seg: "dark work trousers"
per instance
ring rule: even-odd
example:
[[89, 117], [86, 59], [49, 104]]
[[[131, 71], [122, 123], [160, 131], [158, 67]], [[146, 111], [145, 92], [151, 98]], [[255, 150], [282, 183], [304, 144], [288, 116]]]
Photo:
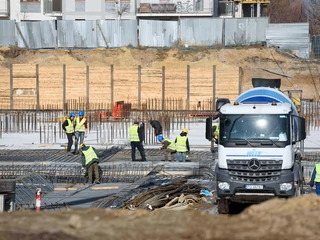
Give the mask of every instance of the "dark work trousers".
[[168, 155], [170, 155], [170, 161], [174, 161], [176, 157], [175, 152], [176, 154], [176, 151], [171, 149], [167, 149], [169, 148], [161, 150], [163, 151], [165, 159], [163, 160], [168, 161]]
[[68, 133], [66, 134], [67, 136], [68, 141], [67, 152], [69, 152], [71, 151], [71, 149], [73, 142], [73, 133]]
[[141, 142], [131, 142], [131, 155], [132, 161], [133, 161], [137, 160], [135, 159], [136, 147], [139, 151], [141, 156], [141, 160], [143, 161], [147, 161], [146, 160], [144, 148]]
[[320, 195], [320, 183], [316, 182], [315, 185], [316, 189], [316, 193], [319, 197]]
[[94, 182], [92, 180], [93, 176], [93, 170], [94, 172], [96, 182], [97, 180], [98, 182], [100, 178], [99, 174], [98, 163], [96, 162], [94, 162], [89, 166], [88, 171], [88, 183], [91, 184]]

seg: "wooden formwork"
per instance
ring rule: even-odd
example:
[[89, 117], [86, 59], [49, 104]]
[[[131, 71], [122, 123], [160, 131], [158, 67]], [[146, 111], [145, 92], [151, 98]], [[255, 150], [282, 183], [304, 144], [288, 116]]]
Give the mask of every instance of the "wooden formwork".
[[[232, 102], [238, 94], [239, 76], [239, 68], [231, 67], [225, 68], [201, 67], [179, 67], [171, 66], [166, 68], [124, 67], [113, 66], [99, 67], [78, 67], [65, 65], [57, 66], [43, 66], [27, 64], [15, 64], [7, 68], [0, 68], [0, 79], [2, 83], [0, 87], [0, 108], [5, 109], [66, 109], [66, 103], [83, 109], [102, 108], [110, 108], [116, 100], [132, 103], [133, 108], [140, 109], [145, 105], [161, 110], [167, 108], [172, 104], [171, 109], [196, 109], [199, 101], [204, 103], [213, 101], [213, 97], [228, 97]], [[160, 99], [151, 104], [149, 99]], [[202, 108], [207, 105], [203, 104]]]

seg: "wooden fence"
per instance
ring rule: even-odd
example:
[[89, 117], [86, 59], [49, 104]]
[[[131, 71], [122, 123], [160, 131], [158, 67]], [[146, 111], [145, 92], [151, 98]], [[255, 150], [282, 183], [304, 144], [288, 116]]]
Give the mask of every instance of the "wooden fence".
[[214, 107], [215, 99], [222, 97], [226, 97], [232, 100], [239, 94], [239, 67], [192, 67], [188, 65], [181, 67], [144, 68], [140, 66], [125, 68], [112, 66], [106, 67], [77, 67], [64, 65], [60, 66], [45, 66], [22, 64], [14, 64], [7, 68], [0, 68], [0, 109], [19, 110], [33, 109], [42, 110], [56, 110], [83, 109], [87, 111], [97, 109], [110, 109], [116, 101], [122, 101], [130, 103], [133, 109], [166, 110], [210, 110]]

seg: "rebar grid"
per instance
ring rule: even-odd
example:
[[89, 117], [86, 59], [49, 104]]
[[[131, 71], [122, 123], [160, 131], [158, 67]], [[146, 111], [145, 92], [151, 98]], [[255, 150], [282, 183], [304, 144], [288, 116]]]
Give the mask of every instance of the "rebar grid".
[[15, 203], [18, 207], [22, 205], [30, 205], [33, 200], [34, 200], [36, 196], [36, 192], [37, 188], [41, 188], [41, 195], [45, 195], [50, 192], [54, 189], [53, 184], [44, 177], [36, 173], [30, 173], [30, 174], [16, 178]]

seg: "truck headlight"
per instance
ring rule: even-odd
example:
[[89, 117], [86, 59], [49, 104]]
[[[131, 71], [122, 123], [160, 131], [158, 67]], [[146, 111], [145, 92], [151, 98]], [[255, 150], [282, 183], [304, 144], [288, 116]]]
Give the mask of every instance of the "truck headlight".
[[221, 190], [229, 190], [230, 188], [230, 184], [226, 182], [220, 182], [219, 181], [218, 186]]
[[290, 183], [284, 183], [280, 184], [280, 190], [283, 191], [288, 191], [292, 189], [292, 184]]

